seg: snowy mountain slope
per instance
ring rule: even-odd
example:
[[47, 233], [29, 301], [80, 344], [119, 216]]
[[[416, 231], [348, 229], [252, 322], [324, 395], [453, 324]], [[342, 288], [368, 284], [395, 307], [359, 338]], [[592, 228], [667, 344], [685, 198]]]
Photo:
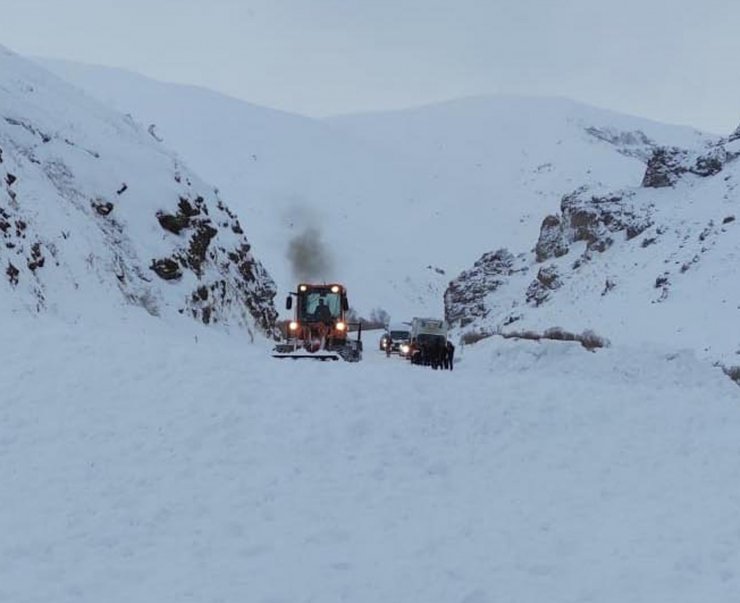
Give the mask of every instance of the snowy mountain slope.
[[[0, 352], [0, 601], [60, 603], [222, 601], [269, 603], [304, 601], [491, 603], [496, 601], [733, 603], [740, 587], [740, 519], [737, 514], [740, 411], [737, 386], [692, 351], [675, 351], [675, 339], [648, 346], [637, 336], [614, 337], [614, 347], [591, 354], [573, 343], [533, 343], [494, 339], [459, 348], [455, 372], [430, 371], [374, 352], [377, 333], [369, 333], [363, 363], [286, 362], [269, 359], [270, 342], [259, 337], [254, 344], [202, 324], [181, 318], [177, 310], [212, 301], [211, 289], [202, 299], [199, 286], [213, 278], [229, 282], [244, 263], [232, 246], [248, 245], [239, 224], [210, 188], [191, 174], [143, 128], [7, 54], [0, 54], [0, 169], [3, 243], [2, 258], [20, 269], [0, 296], [0, 328], [7, 343]], [[699, 166], [694, 155], [671, 154], [651, 166], [652, 182], [673, 181], [675, 188], [627, 189], [620, 195], [578, 191], [557, 215], [559, 192], [540, 240], [527, 238], [524, 255], [498, 255], [497, 271], [528, 269], [500, 279], [513, 299], [525, 293], [540, 266], [581, 260], [581, 268], [561, 272], [563, 286], [543, 296], [519, 321], [531, 325], [568, 290], [571, 316], [580, 328], [584, 310], [608, 314], [591, 303], [612, 265], [619, 279], [604, 297], [621, 312], [643, 292], [641, 276], [629, 281], [629, 261], [670, 270], [668, 281], [649, 291], [684, 317], [701, 306], [687, 294], [734, 297], [736, 238], [730, 217], [737, 168], [730, 140], [718, 174], [701, 178], [680, 171]], [[356, 245], [356, 257], [341, 257], [337, 270], [356, 269], [357, 289], [390, 297], [387, 287], [428, 251], [423, 238], [412, 229], [394, 257], [387, 227], [363, 204], [342, 223], [326, 204], [300, 208], [305, 221], [324, 210], [327, 224]], [[642, 143], [619, 149], [592, 132], [573, 147], [616, 159], [637, 186], [644, 172]], [[290, 183], [291, 172], [275, 164], [261, 173], [290, 189], [331, 192], [316, 173]], [[395, 186], [370, 146], [361, 153], [380, 170], [366, 175], [375, 193]], [[179, 280], [161, 280], [149, 267], [152, 259], [178, 256]], [[81, 318], [74, 324], [18, 307], [38, 303]], [[336, 143], [348, 162], [335, 164], [361, 175], [357, 152]], [[281, 223], [267, 220], [264, 232], [249, 219], [244, 229], [283, 236]], [[250, 263], [259, 283], [269, 300], [274, 292], [258, 264]], [[409, 217], [400, 203], [391, 216], [406, 230]], [[709, 309], [719, 328], [724, 318], [714, 297]], [[468, 327], [493, 325], [493, 316], [476, 318]], [[127, 299], [160, 312], [157, 321]], [[432, 227], [419, 203], [417, 224]], [[428, 248], [463, 258], [460, 248]], [[257, 207], [275, 219], [277, 204]], [[332, 165], [330, 153], [310, 166]], [[215, 309], [219, 319], [230, 320], [229, 309]], [[314, 156], [325, 152], [324, 139], [318, 138]], [[330, 186], [349, 186], [353, 173]], [[475, 244], [457, 232], [460, 247]], [[235, 121], [224, 129], [244, 135]], [[215, 141], [200, 152], [216, 155]], [[501, 222], [489, 229], [505, 237]], [[280, 147], [267, 130], [262, 139]], [[616, 135], [622, 143], [643, 138]], [[239, 151], [236, 138], [223, 143]], [[500, 215], [517, 215], [508, 205]]]
[[[411, 163], [430, 166], [429, 176], [438, 181], [453, 181], [456, 187], [466, 186], [486, 194], [535, 174], [546, 176], [540, 179], [540, 186], [546, 190], [548, 183], [589, 181], [590, 170], [605, 181], [624, 182], [635, 176], [634, 162], [615, 161], [609, 150], [646, 162], [656, 144], [675, 146], [695, 146], [705, 140], [706, 136], [691, 128], [672, 126], [589, 106], [563, 98], [545, 98], [510, 96], [484, 97], [465, 98], [406, 110], [340, 116], [327, 119], [329, 123], [357, 137], [401, 154]], [[573, 159], [584, 159], [583, 147], [592, 150], [588, 162], [574, 163]], [[552, 162], [546, 165], [537, 162], [547, 158]]]
[[404, 164], [422, 170], [432, 187], [444, 187], [447, 202], [437, 209], [442, 222], [450, 226], [449, 237], [459, 232], [478, 243], [494, 232], [507, 245], [521, 244], [537, 232], [542, 214], [552, 210], [561, 195], [581, 185], [620, 186], [639, 183], [647, 160], [656, 146], [698, 146], [708, 140], [707, 136], [689, 128], [671, 126], [592, 107], [565, 99], [500, 96], [467, 98], [408, 110], [343, 116], [328, 120], [333, 126], [388, 151], [393, 150], [404, 158]]
[[576, 345], [488, 340], [465, 350], [455, 372], [432, 371], [369, 352], [363, 364], [286, 362], [267, 359], [266, 350], [212, 330], [173, 330], [164, 322], [133, 313], [118, 323], [90, 324], [86, 330], [55, 324], [45, 317], [3, 323], [3, 336], [19, 344], [0, 352], [0, 483], [0, 600], [17, 603], [234, 601], [277, 602], [308, 601], [484, 603], [499, 601], [732, 603], [740, 587], [740, 517], [737, 512], [740, 411], [737, 386], [689, 352], [671, 355], [649, 348], [616, 346], [592, 355]]
[[253, 227], [250, 232], [283, 293], [296, 284], [287, 255], [290, 240], [310, 226], [318, 227], [330, 261], [318, 278], [346, 281], [353, 305], [365, 312], [380, 305], [399, 318], [414, 314], [441, 313], [442, 294], [451, 276], [473, 262], [495, 232], [502, 245], [519, 246], [535, 237], [542, 214], [554, 211], [562, 195], [583, 183], [613, 187], [639, 183], [646, 160], [655, 144], [692, 144], [704, 138], [692, 130], [661, 125], [556, 99], [468, 99], [454, 103], [399, 112], [344, 117], [318, 121], [264, 109], [196, 88], [165, 84], [117, 70], [49, 61], [44, 65], [145, 124], [156, 124], [155, 132], [207, 177], [217, 183]]
[[740, 216], [740, 196], [736, 183], [740, 177], [740, 140], [727, 139], [709, 148], [656, 151], [641, 186], [612, 191], [583, 188], [563, 198], [560, 213], [546, 217], [534, 250], [517, 256], [503, 252], [488, 256], [474, 269], [459, 276], [447, 291], [447, 312], [452, 321], [468, 330], [541, 330], [558, 325], [576, 333], [589, 328], [617, 343], [649, 342], [667, 347], [696, 349], [701, 355], [731, 365], [740, 364], [740, 341], [734, 326], [740, 317], [740, 234], [737, 230]]
[[[352, 304], [367, 312], [375, 306], [391, 304], [413, 306], [426, 303], [428, 282], [434, 282], [436, 295], [431, 303], [438, 312], [446, 280], [425, 267], [432, 261], [434, 250], [427, 245], [416, 253], [405, 244], [406, 222], [390, 219], [389, 208], [418, 204], [426, 197], [414, 184], [414, 176], [402, 170], [393, 159], [351, 140], [318, 121], [248, 104], [201, 88], [161, 83], [129, 72], [54, 61], [42, 61], [45, 66], [144, 124], [157, 124], [153, 131], [207, 178], [218, 183], [220, 192], [232, 200], [235, 208], [252, 226], [249, 234], [265, 258], [283, 296], [301, 279], [347, 282]], [[311, 249], [327, 258], [314, 275], [300, 275], [288, 257], [290, 243], [308, 232], [318, 234], [319, 243]], [[368, 266], [367, 256], [371, 251], [377, 264]], [[381, 282], [373, 275], [381, 272], [389, 277]]]
[[114, 317], [119, 306], [132, 303], [155, 315], [184, 313], [207, 323], [224, 323], [272, 333], [276, 316], [273, 304], [275, 285], [252, 253], [238, 219], [208, 185], [191, 173], [178, 159], [133, 122], [28, 61], [0, 47], [0, 228], [2, 273], [0, 299], [5, 309], [51, 310], [66, 318], [96, 312]]

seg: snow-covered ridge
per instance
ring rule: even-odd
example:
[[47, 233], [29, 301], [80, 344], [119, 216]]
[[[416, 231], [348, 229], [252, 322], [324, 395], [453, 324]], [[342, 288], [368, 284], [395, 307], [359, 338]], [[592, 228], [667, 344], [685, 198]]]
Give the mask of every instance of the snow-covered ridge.
[[345, 282], [353, 306], [366, 315], [379, 306], [401, 321], [413, 315], [442, 314], [442, 296], [450, 278], [474, 262], [494, 236], [500, 246], [523, 250], [536, 237], [543, 216], [557, 211], [561, 196], [584, 184], [608, 189], [639, 185], [652, 150], [660, 146], [699, 147], [707, 137], [690, 128], [666, 125], [557, 98], [497, 97], [470, 98], [400, 111], [353, 115], [317, 120], [270, 110], [202, 89], [159, 82], [119, 70], [47, 60], [43, 64], [84, 90], [145, 124], [155, 124], [154, 131], [205, 178], [214, 181], [248, 225], [251, 239], [284, 295], [296, 282], [286, 255], [291, 239], [316, 226], [334, 265], [321, 278]]
[[122, 304], [139, 305], [152, 315], [185, 314], [207, 324], [215, 323], [272, 333], [277, 314], [272, 304], [276, 286], [252, 252], [241, 223], [216, 192], [129, 117], [119, 114], [30, 62], [0, 48], [0, 221], [3, 303], [11, 308], [24, 307], [34, 312], [50, 310], [68, 318], [95, 311], [110, 312]]
[[648, 162], [641, 186], [612, 190], [584, 187], [562, 197], [559, 213], [545, 216], [534, 249], [516, 256], [505, 249], [485, 254], [475, 265], [452, 281], [446, 293], [447, 318], [465, 330], [489, 333], [546, 328], [559, 326], [575, 332], [590, 328], [611, 339], [624, 343], [649, 342], [662, 345], [693, 348], [706, 357], [731, 365], [739, 362], [740, 343], [732, 326], [740, 317], [740, 238], [736, 232], [740, 198], [736, 189], [740, 171], [740, 143], [735, 135], [690, 149], [656, 147]]

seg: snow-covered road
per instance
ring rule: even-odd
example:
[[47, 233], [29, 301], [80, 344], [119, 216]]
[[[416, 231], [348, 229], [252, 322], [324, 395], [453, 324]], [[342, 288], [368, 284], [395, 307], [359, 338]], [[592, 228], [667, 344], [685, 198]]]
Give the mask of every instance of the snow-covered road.
[[454, 372], [432, 371], [379, 354], [375, 337], [366, 337], [366, 360], [359, 364], [279, 361], [269, 358], [268, 348], [212, 333], [175, 332], [170, 326], [132, 319], [123, 330], [75, 329], [54, 324], [17, 322], [5, 332], [14, 349], [6, 347], [0, 367], [0, 602], [307, 602], [311, 601], [480, 603], [497, 601], [604, 602], [735, 601], [740, 585], [740, 390], [719, 372], [687, 353], [613, 348], [592, 355], [575, 344], [486, 341], [467, 349]]

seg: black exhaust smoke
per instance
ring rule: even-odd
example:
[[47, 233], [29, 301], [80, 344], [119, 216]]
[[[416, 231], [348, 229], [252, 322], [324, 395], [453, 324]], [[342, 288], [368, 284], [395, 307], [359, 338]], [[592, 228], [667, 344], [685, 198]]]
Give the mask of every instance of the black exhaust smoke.
[[305, 228], [302, 232], [291, 239], [288, 246], [287, 256], [290, 262], [294, 278], [299, 281], [316, 281], [329, 280], [333, 279], [334, 263], [333, 258], [321, 236], [321, 231], [317, 228], [312, 226]]

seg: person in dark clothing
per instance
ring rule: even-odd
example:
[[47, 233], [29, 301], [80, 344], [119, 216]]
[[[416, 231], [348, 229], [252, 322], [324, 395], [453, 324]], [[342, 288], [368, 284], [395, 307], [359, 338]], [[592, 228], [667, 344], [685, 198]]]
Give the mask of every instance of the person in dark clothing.
[[413, 364], [418, 365], [422, 363], [421, 356], [421, 351], [418, 346], [413, 343], [409, 353], [410, 363]]
[[420, 353], [419, 357], [421, 365], [426, 366], [430, 366], [430, 359], [429, 346], [427, 342], [423, 342], [419, 344], [419, 349]]
[[448, 340], [445, 347], [445, 369], [453, 370], [454, 364], [454, 357], [455, 347], [452, 342]]
[[431, 343], [430, 348], [430, 364], [434, 370], [441, 369], [443, 366], [443, 361], [445, 350], [443, 340], [435, 338], [435, 340]]
[[324, 298], [319, 298], [318, 302], [318, 306], [314, 312], [314, 317], [319, 321], [326, 324], [331, 324], [332, 320], [332, 316], [331, 311], [325, 302]]

